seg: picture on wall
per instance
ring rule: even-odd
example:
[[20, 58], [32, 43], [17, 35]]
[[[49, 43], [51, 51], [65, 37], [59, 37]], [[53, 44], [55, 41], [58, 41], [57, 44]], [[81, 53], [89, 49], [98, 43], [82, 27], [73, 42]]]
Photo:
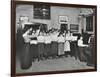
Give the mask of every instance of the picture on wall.
[[33, 14], [35, 19], [50, 19], [50, 6], [49, 5], [37, 4], [39, 5], [34, 5], [34, 11], [33, 9], [34, 13], [35, 14]]
[[68, 16], [59, 16], [59, 23], [63, 24], [61, 23], [66, 24], [68, 23]]
[[70, 24], [70, 30], [73, 32], [78, 32], [79, 28], [79, 25], [77, 24]]

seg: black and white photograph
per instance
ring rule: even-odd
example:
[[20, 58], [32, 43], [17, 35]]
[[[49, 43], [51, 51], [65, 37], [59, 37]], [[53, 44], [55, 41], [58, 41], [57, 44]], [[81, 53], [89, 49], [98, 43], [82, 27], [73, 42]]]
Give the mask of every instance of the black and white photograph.
[[18, 2], [16, 1], [14, 10], [14, 15], [13, 19], [15, 20], [14, 30], [12, 30], [12, 32], [15, 31], [13, 36], [15, 40], [13, 40], [14, 44], [13, 44], [15, 49], [13, 49], [15, 54], [15, 73], [19, 75], [23, 74], [34, 73], [32, 74], [44, 73], [48, 73], [49, 75], [49, 72], [53, 73], [60, 73], [61, 71], [65, 73], [65, 72], [84, 71], [91, 71], [96, 70], [96, 23], [96, 6], [83, 5], [63, 4], [52, 3], [34, 2]]

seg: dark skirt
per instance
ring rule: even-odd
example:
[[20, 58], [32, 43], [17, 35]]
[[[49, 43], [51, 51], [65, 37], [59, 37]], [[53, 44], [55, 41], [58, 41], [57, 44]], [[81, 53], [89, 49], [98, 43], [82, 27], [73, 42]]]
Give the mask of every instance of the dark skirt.
[[25, 43], [23, 47], [23, 51], [22, 51], [21, 55], [20, 59], [21, 57], [20, 61], [21, 59], [21, 68], [23, 69], [27, 69], [31, 67], [32, 65], [32, 61], [30, 48], [30, 44], [29, 43]]
[[92, 48], [92, 51], [90, 47], [86, 47], [85, 49], [86, 61], [88, 65], [93, 66], [94, 66], [94, 65], [93, 61], [95, 57], [92, 55], [95, 55], [95, 53], [92, 53], [93, 49]]
[[45, 52], [44, 47], [44, 43], [38, 43], [38, 57], [39, 59], [44, 56], [44, 50]]
[[23, 50], [24, 40], [21, 34], [17, 34], [16, 45], [16, 53], [21, 54], [19, 53]]
[[47, 57], [51, 56], [51, 44], [45, 44], [45, 56]]
[[51, 48], [51, 52], [52, 56], [57, 56], [58, 54], [58, 43], [56, 42], [52, 42]]
[[80, 61], [85, 62], [86, 62], [87, 58], [86, 57], [85, 51], [86, 53], [85, 47], [79, 47], [79, 57]]
[[77, 41], [72, 41], [70, 44], [71, 52], [71, 56], [74, 56], [76, 58], [74, 59], [79, 59], [79, 55], [78, 57], [79, 53], [78, 50]]
[[58, 43], [58, 55], [64, 55], [64, 43]]
[[38, 58], [38, 49], [37, 44], [31, 44], [30, 47], [30, 51], [32, 52], [31, 56], [32, 54], [32, 60], [36, 58]]

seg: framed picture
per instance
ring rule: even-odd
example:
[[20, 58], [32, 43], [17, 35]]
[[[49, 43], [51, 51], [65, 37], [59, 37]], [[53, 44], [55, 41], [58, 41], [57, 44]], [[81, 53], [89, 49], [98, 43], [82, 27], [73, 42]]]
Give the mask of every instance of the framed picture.
[[62, 24], [67, 24], [68, 22], [68, 16], [59, 16], [59, 23]]
[[50, 6], [48, 5], [39, 4], [37, 5], [38, 4], [34, 5], [34, 9], [33, 7], [34, 13], [34, 18], [37, 19], [50, 19]]
[[[97, 32], [96, 34], [97, 28], [97, 22], [96, 24], [97, 18], [97, 6], [93, 5], [88, 5], [68, 4], [56, 3], [42, 2], [26, 1], [22, 1], [12, 0], [11, 3], [11, 75], [12, 77], [17, 76], [29, 76], [34, 75], [51, 74], [68, 73], [81, 72], [85, 72], [96, 71], [97, 69]], [[88, 33], [82, 33], [82, 29], [84, 32], [85, 30], [92, 31], [93, 27], [93, 32], [94, 33], [89, 36], [88, 37]], [[71, 30], [73, 34], [78, 31], [80, 35], [83, 35], [81, 37], [77, 35], [70, 37], [71, 36], [70, 31], [66, 30]], [[92, 18], [90, 17], [91, 21], [87, 18], [88, 16], [94, 16], [93, 21], [93, 26], [92, 28], [91, 26]], [[60, 28], [59, 24], [62, 25], [62, 30]], [[80, 38], [84, 37], [84, 41]], [[88, 22], [84, 23], [86, 19]], [[72, 23], [79, 23], [77, 24], [70, 24]], [[66, 36], [66, 39], [62, 39], [65, 38]], [[63, 27], [63, 26], [67, 26], [65, 27]]]
[[70, 30], [73, 32], [78, 32], [79, 28], [79, 25], [77, 24], [70, 24]]

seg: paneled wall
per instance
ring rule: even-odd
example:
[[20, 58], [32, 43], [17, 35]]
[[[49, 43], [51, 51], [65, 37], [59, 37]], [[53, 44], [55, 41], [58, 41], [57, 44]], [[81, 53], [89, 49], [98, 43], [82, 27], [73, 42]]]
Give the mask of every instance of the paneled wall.
[[[80, 12], [81, 11], [77, 8], [63, 7], [55, 6], [51, 6], [51, 19], [49, 20], [38, 19], [34, 19], [33, 12], [34, 14], [33, 8], [34, 10], [34, 5], [17, 5], [16, 10], [16, 23], [19, 22], [19, 17], [22, 16], [28, 16], [29, 17], [29, 21], [33, 22], [37, 22], [44, 23], [48, 25], [48, 28], [55, 27], [55, 28], [59, 28], [60, 26], [59, 21], [58, 23], [59, 19], [59, 16], [62, 15], [67, 15], [68, 17], [68, 21], [69, 19], [68, 25], [73, 24], [79, 24], [78, 16]], [[82, 27], [80, 25], [79, 28], [81, 30], [80, 28]], [[69, 25], [68, 28], [70, 28]]]

